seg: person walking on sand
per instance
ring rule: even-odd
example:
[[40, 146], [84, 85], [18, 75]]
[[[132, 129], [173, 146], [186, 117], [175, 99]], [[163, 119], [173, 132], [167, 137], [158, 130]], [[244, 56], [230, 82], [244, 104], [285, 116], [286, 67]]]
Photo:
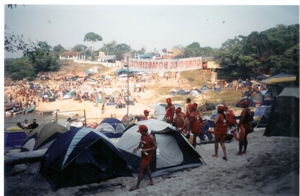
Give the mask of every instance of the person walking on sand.
[[152, 186], [154, 185], [150, 169], [149, 164], [157, 147], [156, 141], [152, 134], [150, 134], [149, 135], [147, 126], [143, 125], [140, 125], [138, 131], [141, 135], [140, 141], [138, 146], [133, 150], [133, 153], [137, 153], [135, 152], [139, 149], [141, 149], [141, 161], [139, 169], [138, 180], [136, 186], [133, 187], [129, 189], [129, 191], [133, 191], [140, 188], [139, 187], [140, 183], [143, 177], [143, 173], [145, 170], [150, 181], [149, 185]]
[[238, 124], [238, 127], [243, 126], [245, 130], [245, 135], [243, 140], [239, 141], [239, 150], [237, 154], [235, 155], [242, 155], [242, 153], [246, 154], [247, 146], [248, 144], [247, 137], [250, 127], [250, 123], [249, 118], [251, 110], [248, 107], [248, 102], [249, 101], [245, 100], [241, 102], [241, 105], [243, 109], [241, 113], [241, 117]]
[[227, 161], [227, 158], [226, 147], [224, 143], [227, 133], [227, 123], [226, 116], [224, 113], [224, 106], [218, 106], [217, 109], [218, 114], [217, 115], [214, 119], [213, 122], [214, 122], [215, 136], [215, 146], [214, 144], [215, 154], [211, 156], [216, 157], [218, 157], [218, 145], [220, 142], [220, 145], [222, 149], [224, 154], [223, 159]]

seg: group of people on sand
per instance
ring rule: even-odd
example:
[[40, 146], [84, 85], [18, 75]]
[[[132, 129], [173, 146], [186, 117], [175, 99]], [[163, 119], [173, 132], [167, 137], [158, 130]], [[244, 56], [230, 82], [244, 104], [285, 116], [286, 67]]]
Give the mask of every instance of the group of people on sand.
[[[220, 143], [223, 153], [223, 160], [227, 161], [227, 156], [226, 147], [224, 143], [227, 133], [229, 126], [236, 125], [245, 131], [244, 137], [239, 139], [239, 146], [237, 154], [238, 155], [246, 154], [248, 144], [247, 137], [250, 127], [250, 119], [251, 111], [248, 107], [248, 103], [245, 99], [241, 104], [243, 109], [241, 115], [239, 122], [237, 123], [236, 119], [232, 110], [229, 110], [226, 105], [221, 105], [217, 106], [217, 116], [213, 119], [214, 125], [214, 135], [215, 139], [214, 148], [214, 152], [213, 157], [218, 157], [218, 148]], [[197, 103], [192, 103], [190, 98], [186, 98], [185, 112], [182, 112], [180, 107], [176, 108], [172, 102], [171, 98], [167, 98], [166, 101], [167, 105], [165, 118], [166, 122], [175, 126], [178, 131], [184, 135], [189, 138], [191, 132], [193, 135], [192, 145], [196, 148], [196, 137], [202, 133], [201, 126], [207, 122], [201, 118], [200, 112], [197, 109]], [[153, 186], [154, 184], [151, 174], [149, 164], [153, 156], [153, 154], [157, 146], [155, 138], [148, 131], [148, 127], [142, 124], [139, 127], [138, 131], [141, 135], [140, 141], [137, 147], [133, 151], [134, 154], [138, 149], [141, 149], [141, 160], [138, 177], [137, 184], [133, 187], [128, 190], [133, 191], [139, 188], [140, 183], [143, 177], [145, 171], [150, 181], [148, 186]], [[147, 120], [149, 115], [149, 111], [144, 109], [144, 116], [139, 120]]]

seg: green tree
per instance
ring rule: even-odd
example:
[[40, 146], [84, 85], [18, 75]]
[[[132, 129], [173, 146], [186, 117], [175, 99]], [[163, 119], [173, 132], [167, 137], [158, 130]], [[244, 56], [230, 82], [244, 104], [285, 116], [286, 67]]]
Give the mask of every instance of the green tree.
[[[93, 46], [97, 41], [102, 41], [102, 37], [99, 35], [93, 32], [91, 32], [87, 33], [84, 37], [84, 41], [91, 42]], [[93, 55], [93, 47], [92, 45], [91, 51], [91, 55]]]
[[87, 46], [80, 44], [76, 45], [72, 48], [72, 51], [77, 52], [85, 52], [87, 50]]

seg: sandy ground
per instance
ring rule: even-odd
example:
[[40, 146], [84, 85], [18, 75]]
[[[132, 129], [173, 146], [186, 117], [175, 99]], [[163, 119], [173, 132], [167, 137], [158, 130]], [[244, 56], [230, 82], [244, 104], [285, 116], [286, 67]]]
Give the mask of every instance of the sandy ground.
[[[158, 177], [154, 178], [155, 186], [146, 186], [149, 182], [147, 179], [143, 180], [138, 190], [132, 192], [128, 192], [129, 188], [135, 185], [137, 180], [137, 174], [135, 177], [121, 177], [103, 182], [72, 187], [62, 188], [54, 192], [51, 189], [50, 185], [43, 176], [38, 173], [39, 163], [18, 165], [4, 175], [4, 195], [47, 195], [51, 196], [64, 195], [160, 195], [205, 195], [299, 195], [299, 139], [290, 137], [267, 137], [263, 136], [263, 130], [257, 130], [249, 135], [249, 145], [247, 155], [236, 156], [238, 148], [238, 142], [234, 140], [226, 144], [228, 156], [228, 162], [222, 159], [223, 154], [219, 146], [219, 157], [215, 158], [211, 156], [214, 152], [214, 144], [205, 144], [197, 145], [196, 149], [202, 157], [205, 164], [200, 167], [173, 173], [172, 175]], [[117, 109], [113, 106], [106, 106], [104, 114], [101, 114], [101, 105], [95, 108], [94, 103], [87, 101], [80, 102], [71, 100], [56, 100], [58, 101], [47, 103], [38, 103], [36, 110], [44, 111], [57, 109], [61, 110], [85, 110], [87, 119], [90, 119], [88, 123], [95, 122], [100, 122], [101, 119], [115, 114], [119, 120], [127, 113], [127, 108]], [[137, 98], [137, 103], [129, 108], [129, 114], [142, 114], [145, 109], [151, 110], [150, 115], [154, 113], [154, 108], [151, 108], [148, 104], [157, 102], [160, 97], [153, 91], [148, 90], [139, 94], [141, 98]], [[168, 81], [162, 80], [160, 84], [153, 85], [175, 85], [176, 81]]]
[[126, 196], [137, 195], [201, 195], [287, 195], [299, 195], [299, 139], [290, 137], [267, 137], [263, 136], [263, 130], [256, 130], [249, 134], [249, 145], [247, 154], [240, 156], [235, 155], [238, 149], [238, 142], [235, 140], [225, 144], [227, 149], [228, 157], [228, 162], [222, 159], [223, 154], [220, 148], [218, 158], [210, 156], [214, 153], [214, 144], [207, 144], [197, 145], [196, 149], [202, 157], [205, 164], [197, 168], [190, 169], [174, 173], [168, 176], [163, 176], [154, 178], [154, 186], [146, 186], [150, 182], [146, 178], [141, 182], [140, 189], [129, 193], [128, 189], [136, 184], [137, 177], [121, 177], [103, 182], [59, 189], [55, 192], [52, 191], [50, 185], [43, 176], [38, 173], [39, 164], [24, 164], [15, 166], [9, 173], [5, 174], [4, 189], [5, 195], [47, 195], [51, 196], [64, 195], [122, 195]]

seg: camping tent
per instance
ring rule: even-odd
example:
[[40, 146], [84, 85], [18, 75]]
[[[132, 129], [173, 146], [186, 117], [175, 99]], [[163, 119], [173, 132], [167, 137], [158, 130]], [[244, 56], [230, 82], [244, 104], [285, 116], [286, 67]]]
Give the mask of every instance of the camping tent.
[[271, 111], [267, 125], [263, 136], [284, 136], [299, 137], [299, 87], [285, 87], [283, 91], [274, 99], [272, 106]]
[[205, 84], [200, 90], [205, 92], [206, 91], [210, 91], [210, 87], [209, 89]]
[[21, 147], [21, 152], [37, 150], [38, 149], [48, 148], [55, 139], [60, 135], [68, 131], [67, 128], [61, 125], [54, 123], [48, 123], [40, 125], [38, 127], [31, 132], [23, 143]]
[[203, 165], [200, 155], [187, 139], [172, 126], [165, 122], [154, 119], [148, 119], [150, 120], [139, 121], [135, 124], [127, 129], [125, 131], [122, 136], [116, 144], [117, 147], [122, 151], [133, 171], [137, 172], [140, 162], [140, 151], [138, 151], [136, 155], [132, 153], [133, 149], [138, 146], [140, 139], [141, 135], [137, 131], [140, 124], [145, 124], [148, 128], [148, 133], [150, 133], [155, 137], [158, 147], [155, 151], [153, 158], [150, 163], [150, 168], [153, 177], [167, 174], [171, 172], [176, 171], [182, 170], [188, 168], [197, 167]]
[[[265, 105], [265, 109], [263, 114], [261, 117], [260, 116], [256, 126], [257, 128], [262, 127], [266, 127], [268, 122], [269, 117], [271, 112], [271, 105], [267, 105], [266, 107]], [[255, 115], [254, 118], [255, 120]]]
[[95, 130], [99, 131], [105, 135], [109, 138], [118, 138], [122, 136], [123, 132], [126, 128], [123, 123], [119, 120], [115, 118], [106, 118], [101, 121], [101, 122], [95, 129]]
[[[154, 118], [158, 120], [165, 121], [165, 116], [166, 112], [165, 107], [166, 109], [167, 104], [159, 103], [155, 104], [151, 104], [149, 105], [150, 107], [155, 108], [154, 115], [153, 113]], [[179, 104], [174, 104], [175, 108], [180, 107], [182, 111], [183, 113], [184, 111], [184, 106], [183, 106]]]
[[126, 161], [121, 153], [109, 140], [106, 136], [99, 132], [90, 129], [85, 127], [76, 131], [69, 131], [57, 138], [48, 149], [42, 159], [39, 172], [46, 177], [52, 188], [54, 190], [64, 187], [86, 184], [105, 180], [121, 176], [131, 176], [131, 171]]
[[4, 145], [5, 149], [14, 148], [20, 148], [20, 147], [27, 137], [27, 134], [18, 126], [12, 126], [6, 129], [5, 128], [4, 137]]
[[177, 93], [180, 95], [188, 95], [189, 93], [189, 91], [182, 89], [180, 89]]
[[196, 88], [195, 88], [191, 90], [189, 94], [191, 96], [196, 96], [200, 94], [202, 94], [201, 90], [200, 90]]
[[296, 82], [296, 76], [284, 73], [280, 73], [274, 76], [271, 76], [270, 78], [260, 81], [261, 83], [272, 84], [282, 83], [289, 82]]
[[251, 107], [255, 107], [256, 105], [252, 100], [252, 99], [243, 98], [237, 102], [236, 107], [242, 107], [241, 104], [242, 101], [247, 100], [248, 102], [248, 106]]
[[252, 94], [251, 97], [252, 101], [256, 104], [260, 105], [262, 102], [264, 98], [263, 94], [259, 92]]

